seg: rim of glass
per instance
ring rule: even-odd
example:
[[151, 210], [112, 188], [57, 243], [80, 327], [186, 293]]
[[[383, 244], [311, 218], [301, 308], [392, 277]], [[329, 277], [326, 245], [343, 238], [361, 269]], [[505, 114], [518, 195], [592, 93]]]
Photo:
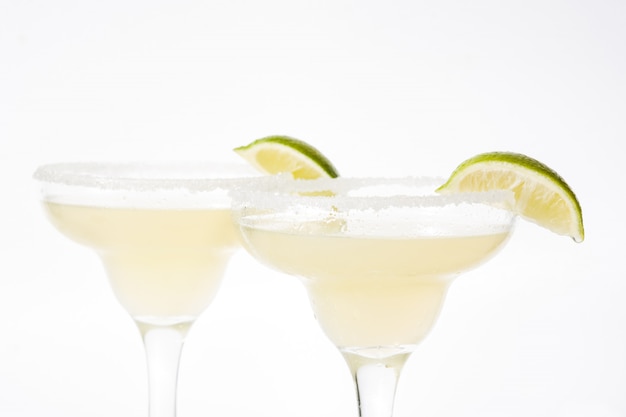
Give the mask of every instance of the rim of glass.
[[243, 163], [212, 161], [131, 161], [129, 162], [66, 162], [45, 164], [38, 167], [32, 176], [35, 180], [42, 183], [79, 187], [96, 188], [107, 190], [121, 190], [144, 191], [183, 188], [191, 190], [205, 191], [209, 189], [230, 186], [246, 178], [254, 177], [256, 172], [248, 165]]
[[230, 207], [229, 191], [237, 187], [248, 179], [260, 175], [252, 167], [244, 163], [204, 160], [206, 161], [139, 161], [117, 162], [64, 162], [45, 164], [38, 167], [32, 175], [38, 185], [40, 198], [46, 201], [78, 205], [122, 207], [162, 208], [185, 208]]
[[[411, 177], [349, 177], [323, 178], [311, 180], [295, 180], [287, 176], [275, 175], [277, 176], [253, 178], [230, 192], [234, 207], [241, 206], [276, 210], [287, 209], [292, 206], [304, 206], [322, 209], [337, 205], [343, 209], [357, 209], [380, 210], [392, 207], [441, 207], [465, 204], [480, 204], [511, 211], [514, 206], [514, 192], [507, 190], [498, 190], [479, 192], [437, 193], [436, 189], [445, 182], [445, 178], [431, 176]], [[383, 187], [399, 187], [397, 191], [389, 188], [384, 193]], [[368, 188], [373, 193], [367, 194]]]

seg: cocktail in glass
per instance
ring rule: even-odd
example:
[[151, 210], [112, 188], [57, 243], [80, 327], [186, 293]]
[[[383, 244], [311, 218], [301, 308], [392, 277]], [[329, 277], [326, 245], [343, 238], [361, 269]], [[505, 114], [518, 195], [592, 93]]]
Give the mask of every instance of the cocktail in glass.
[[265, 178], [253, 181], [249, 189], [233, 192], [234, 216], [240, 227], [244, 246], [257, 259], [275, 269], [299, 277], [305, 286], [316, 318], [324, 332], [343, 354], [356, 383], [360, 417], [391, 417], [398, 378], [404, 363], [433, 326], [441, 309], [448, 287], [456, 276], [485, 262], [506, 243], [516, 218], [507, 208], [512, 204], [512, 194], [504, 191], [443, 196], [433, 192], [443, 180], [423, 178], [385, 179], [349, 179], [343, 178], [303, 181], [280, 178]]
[[43, 206], [50, 221], [65, 236], [94, 250], [102, 260], [115, 295], [137, 324], [142, 335], [147, 356], [149, 381], [149, 413], [151, 417], [174, 417], [176, 412], [176, 383], [180, 354], [185, 336], [196, 318], [203, 312], [216, 295], [230, 257], [239, 246], [239, 237], [231, 218], [229, 190], [255, 174], [244, 164], [178, 163], [76, 163], [43, 165], [33, 174], [40, 187]]

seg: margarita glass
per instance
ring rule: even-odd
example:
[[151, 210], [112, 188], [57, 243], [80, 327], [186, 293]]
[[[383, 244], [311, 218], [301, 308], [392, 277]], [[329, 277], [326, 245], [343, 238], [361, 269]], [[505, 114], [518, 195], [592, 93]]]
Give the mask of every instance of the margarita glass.
[[301, 181], [284, 178], [261, 178], [232, 194], [234, 215], [242, 233], [242, 243], [253, 256], [274, 269], [299, 277], [306, 288], [315, 316], [322, 329], [343, 355], [352, 373], [356, 386], [360, 417], [391, 417], [398, 377], [404, 363], [434, 325], [450, 284], [456, 276], [485, 262], [506, 243], [516, 218], [508, 208], [513, 202], [513, 194], [507, 191], [439, 196], [434, 191], [444, 180], [429, 178], [378, 179], [374, 178], [356, 179], [342, 178]]
[[246, 164], [187, 163], [72, 163], [43, 165], [33, 175], [39, 185], [44, 209], [51, 223], [65, 236], [94, 250], [102, 260], [114, 294], [136, 323], [142, 335], [147, 357], [149, 384], [149, 416], [154, 417], [173, 417], [176, 413], [176, 388], [179, 359], [185, 336], [196, 318], [203, 312], [216, 295], [230, 257], [239, 246], [239, 238], [231, 217], [229, 190], [254, 175]]

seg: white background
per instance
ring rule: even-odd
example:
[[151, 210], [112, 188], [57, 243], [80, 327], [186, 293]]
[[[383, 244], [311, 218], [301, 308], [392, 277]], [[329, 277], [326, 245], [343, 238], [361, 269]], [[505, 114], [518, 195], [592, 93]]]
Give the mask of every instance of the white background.
[[[480, 152], [496, 150], [520, 151], [543, 161], [561, 173], [576, 192], [584, 209], [587, 240], [581, 245], [522, 221], [507, 248], [489, 264], [455, 282], [437, 327], [405, 366], [397, 396], [396, 417], [524, 416], [609, 417], [626, 415], [626, 289], [624, 260], [623, 155], [619, 146], [626, 136], [626, 3], [620, 0], [426, 1], [151, 0], [92, 2], [64, 0], [3, 0], [0, 4], [0, 263], [0, 416], [147, 416], [146, 379], [142, 344], [133, 323], [113, 298], [98, 260], [89, 251], [64, 239], [45, 222], [34, 195], [30, 176], [39, 163], [69, 160], [122, 159], [237, 159], [230, 149], [269, 134], [288, 134], [314, 143], [334, 161], [343, 175], [448, 175], [461, 160]], [[357, 416], [352, 381], [342, 359], [316, 326], [300, 283], [262, 267], [241, 252], [233, 260], [220, 295], [193, 328], [183, 353], [180, 376], [179, 416]]]

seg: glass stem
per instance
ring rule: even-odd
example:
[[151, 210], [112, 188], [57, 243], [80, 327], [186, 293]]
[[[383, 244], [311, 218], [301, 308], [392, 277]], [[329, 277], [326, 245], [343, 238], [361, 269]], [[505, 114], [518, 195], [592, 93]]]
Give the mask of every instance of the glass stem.
[[191, 326], [191, 322], [160, 326], [137, 321], [137, 324], [142, 335], [147, 359], [147, 363], [149, 386], [149, 417], [176, 417], [176, 401], [177, 381], [180, 357], [185, 337]]
[[342, 352], [351, 371], [355, 382], [359, 409], [359, 417], [392, 417], [396, 390], [400, 373], [410, 353], [403, 353], [381, 358], [371, 358], [362, 356], [352, 353]]

